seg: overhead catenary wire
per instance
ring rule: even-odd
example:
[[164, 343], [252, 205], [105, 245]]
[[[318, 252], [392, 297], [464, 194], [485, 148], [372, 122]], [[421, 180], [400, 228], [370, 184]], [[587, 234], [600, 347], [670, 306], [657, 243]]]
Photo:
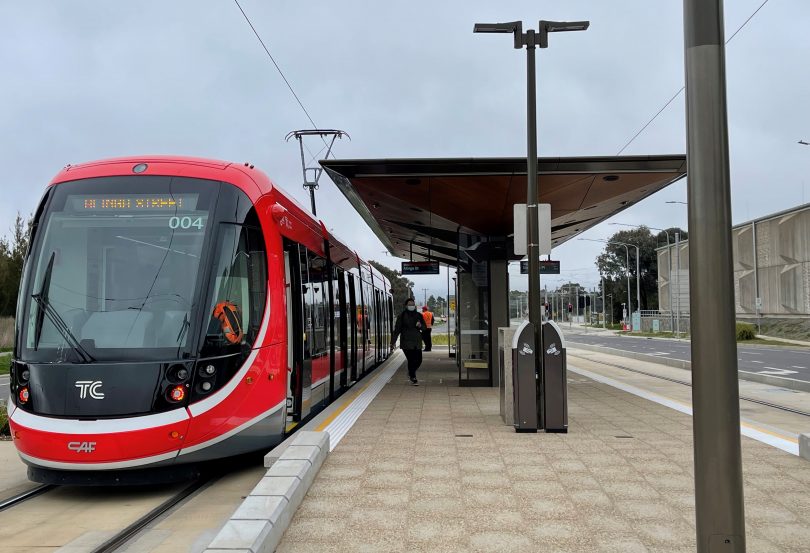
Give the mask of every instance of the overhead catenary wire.
[[[240, 4], [238, 0], [233, 0], [240, 11], [264, 50], [283, 80], [309, 121], [316, 130], [318, 128], [310, 114], [286, 77], [265, 43], [259, 34], [249, 17]], [[324, 137], [321, 136], [325, 146], [328, 146]], [[310, 154], [312, 154], [311, 150], [307, 147]], [[313, 159], [318, 155], [314, 153]]]
[[[644, 124], [616, 154], [618, 156], [638, 138], [657, 118], [685, 89], [685, 84], [665, 103], [663, 107], [658, 110], [653, 117]], [[733, 38], [751, 21], [754, 17], [770, 0], [764, 0], [760, 6], [743, 22], [725, 42], [727, 46]]]

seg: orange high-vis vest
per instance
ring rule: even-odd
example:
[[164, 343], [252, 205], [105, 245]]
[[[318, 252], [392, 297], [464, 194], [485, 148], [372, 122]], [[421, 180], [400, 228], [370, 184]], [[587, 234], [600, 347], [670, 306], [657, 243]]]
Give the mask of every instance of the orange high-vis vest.
[[432, 326], [434, 320], [433, 313], [429, 311], [423, 311], [422, 314], [424, 320], [426, 325], [426, 328], [430, 329]]

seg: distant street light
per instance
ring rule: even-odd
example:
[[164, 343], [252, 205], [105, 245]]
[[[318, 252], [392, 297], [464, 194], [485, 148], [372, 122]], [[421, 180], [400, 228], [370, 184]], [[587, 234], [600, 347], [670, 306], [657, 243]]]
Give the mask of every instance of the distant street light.
[[677, 204], [688, 205], [688, 203], [687, 202], [679, 201], [667, 201], [664, 203], [671, 204]]
[[626, 249], [627, 263], [626, 270], [627, 280], [628, 300], [627, 304], [628, 308], [628, 313], [632, 315], [632, 304], [630, 298], [630, 280], [629, 257], [629, 251], [628, 247], [631, 246], [636, 248], [637, 270], [636, 281], [637, 279], [637, 297], [639, 316], [641, 316], [640, 301], [640, 265], [639, 261], [640, 257], [640, 250], [637, 245], [605, 240], [599, 239], [594, 239], [578, 238], [578, 240], [601, 242], [609, 244], [623, 245]]
[[810, 145], [810, 143], [807, 142], [803, 140], [799, 140], [798, 143], [798, 144], [805, 145]]
[[[670, 331], [674, 331], [674, 315], [673, 306], [672, 283], [672, 250], [670, 246], [670, 237], [668, 230], [649, 226], [647, 228], [660, 231], [666, 233], [667, 240], [669, 263], [669, 280], [668, 284], [669, 294], [670, 328]], [[635, 225], [620, 223], [609, 223], [609, 225], [618, 225], [638, 228], [642, 225]]]

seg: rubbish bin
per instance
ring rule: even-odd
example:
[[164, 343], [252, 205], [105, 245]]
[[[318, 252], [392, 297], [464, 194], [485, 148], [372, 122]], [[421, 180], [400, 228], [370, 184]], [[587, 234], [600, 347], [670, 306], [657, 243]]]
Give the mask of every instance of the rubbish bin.
[[514, 421], [516, 432], [537, 432], [538, 426], [536, 357], [534, 339], [534, 326], [525, 320], [515, 332], [512, 342], [512, 370]]
[[551, 320], [542, 324], [543, 356], [543, 378], [542, 387], [543, 401], [543, 411], [542, 423], [546, 432], [552, 432], [567, 433], [567, 359], [565, 343], [562, 333], [558, 325]]

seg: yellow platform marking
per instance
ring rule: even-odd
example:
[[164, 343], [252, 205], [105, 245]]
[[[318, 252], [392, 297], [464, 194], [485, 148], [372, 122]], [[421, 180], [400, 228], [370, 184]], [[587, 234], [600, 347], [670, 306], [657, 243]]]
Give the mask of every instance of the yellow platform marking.
[[352, 395], [320, 424], [314, 431], [322, 431], [336, 418], [361, 394], [377, 379], [381, 376], [381, 372], [376, 375]]

